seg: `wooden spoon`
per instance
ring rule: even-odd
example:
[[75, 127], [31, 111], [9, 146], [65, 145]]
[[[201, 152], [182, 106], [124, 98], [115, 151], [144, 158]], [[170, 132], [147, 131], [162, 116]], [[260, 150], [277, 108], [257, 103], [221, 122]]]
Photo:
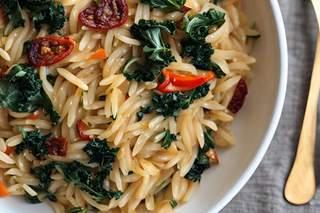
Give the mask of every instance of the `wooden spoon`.
[[[298, 146], [296, 156], [291, 172], [289, 176], [285, 187], [284, 194], [287, 200], [292, 203], [299, 205], [304, 204], [310, 201], [314, 195], [316, 186], [315, 182], [314, 163], [315, 136], [316, 134], [317, 109], [320, 84], [320, 35], [318, 33], [317, 46], [313, 70], [310, 87], [306, 109], [301, 132]], [[313, 4], [317, 18], [318, 22], [318, 26], [320, 30], [320, 0], [311, 0]]]

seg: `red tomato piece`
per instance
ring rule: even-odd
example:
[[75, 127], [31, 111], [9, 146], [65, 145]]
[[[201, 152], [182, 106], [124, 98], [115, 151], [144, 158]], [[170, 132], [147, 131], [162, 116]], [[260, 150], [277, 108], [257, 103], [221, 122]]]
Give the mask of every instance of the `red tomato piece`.
[[128, 6], [126, 0], [102, 0], [101, 4], [99, 6], [95, 7], [91, 7], [87, 8], [80, 13], [78, 17], [79, 21], [85, 26], [89, 28], [106, 30], [110, 29], [115, 28], [122, 25], [127, 21], [128, 17]]
[[41, 37], [33, 40], [33, 44], [29, 52], [28, 56], [30, 64], [34, 65], [35, 66], [45, 66], [54, 64], [61, 61], [62, 60], [67, 57], [71, 53], [74, 48], [75, 43], [74, 42], [71, 38], [67, 37]]
[[0, 15], [2, 19], [6, 22], [10, 22], [10, 19], [6, 16], [4, 12], [5, 6], [2, 6], [0, 9]]
[[15, 147], [16, 146], [6, 146], [6, 149], [4, 153], [9, 156]]
[[93, 140], [94, 138], [94, 136], [92, 135], [87, 135], [83, 133], [84, 131], [88, 129], [88, 127], [81, 119], [77, 121], [77, 131], [80, 138], [84, 140]]
[[68, 138], [62, 137], [64, 138], [51, 138], [46, 141], [43, 145], [43, 146], [47, 147], [49, 154], [59, 156], [65, 157], [67, 153], [67, 150]]
[[28, 120], [34, 120], [40, 116], [43, 112], [43, 109], [39, 109], [35, 111], [32, 115], [28, 117]]
[[196, 75], [190, 76], [184, 76], [176, 74], [168, 70], [165, 70], [161, 72], [163, 73], [161, 74], [165, 76], [165, 79], [157, 88], [160, 92], [167, 93], [182, 91], [188, 91], [193, 89], [215, 78], [215, 74], [211, 71], [207, 72], [207, 74], [203, 76], [194, 76]]
[[234, 94], [228, 106], [228, 110], [229, 110], [234, 113], [236, 113], [240, 110], [244, 103], [245, 98], [248, 93], [247, 85], [245, 81], [242, 79], [241, 79], [238, 84], [234, 92]]
[[1, 68], [0, 75], [0, 79], [4, 79], [3, 78], [8, 69], [8, 66], [4, 66]]
[[182, 12], [184, 13], [189, 11], [193, 8], [190, 8], [184, 5], [182, 5]]

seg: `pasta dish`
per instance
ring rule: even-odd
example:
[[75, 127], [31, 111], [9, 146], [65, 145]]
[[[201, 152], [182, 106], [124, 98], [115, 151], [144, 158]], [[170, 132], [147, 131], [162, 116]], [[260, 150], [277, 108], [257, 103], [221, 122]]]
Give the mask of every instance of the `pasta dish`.
[[69, 213], [93, 211], [104, 213], [140, 213], [144, 212], [171, 213], [175, 207], [190, 200], [201, 182], [201, 176], [206, 169], [219, 163], [216, 146], [233, 146], [236, 140], [229, 128], [234, 117], [243, 105], [248, 91], [247, 85], [253, 76], [249, 66], [257, 61], [249, 55], [254, 39], [260, 36], [254, 22], [250, 22], [241, 10], [241, 0], [57, 0], [0, 0], [0, 199], [5, 196], [21, 195], [30, 203], [48, 202], [56, 213]]

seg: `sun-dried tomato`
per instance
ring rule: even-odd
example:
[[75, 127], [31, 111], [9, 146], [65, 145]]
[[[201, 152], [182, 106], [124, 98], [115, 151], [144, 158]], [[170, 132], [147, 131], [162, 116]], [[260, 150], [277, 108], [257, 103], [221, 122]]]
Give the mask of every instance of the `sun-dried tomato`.
[[49, 154], [59, 156], [65, 157], [67, 153], [67, 150], [68, 138], [62, 137], [64, 138], [52, 138], [48, 139], [43, 145], [48, 148], [47, 149], [49, 153]]
[[77, 131], [80, 138], [84, 140], [93, 140], [94, 138], [94, 136], [92, 135], [87, 135], [83, 133], [84, 131], [88, 129], [88, 127], [81, 119], [77, 121]]
[[71, 38], [67, 37], [41, 37], [33, 40], [33, 45], [32, 45], [28, 55], [29, 60], [30, 64], [34, 65], [35, 66], [45, 66], [54, 64], [58, 62], [59, 62], [65, 58], [71, 53], [74, 48], [74, 42]]
[[109, 29], [115, 28], [122, 25], [127, 21], [128, 17], [128, 6], [126, 0], [102, 0], [102, 1], [99, 6], [95, 7], [91, 7], [87, 8], [80, 13], [78, 17], [79, 21], [85, 26], [89, 28], [106, 30]]
[[8, 66], [3, 66], [0, 71], [0, 79], [4, 79], [3, 78], [8, 69]]
[[184, 5], [182, 5], [182, 12], [184, 13], [189, 11], [193, 8], [190, 8]]
[[2, 6], [0, 9], [0, 15], [3, 20], [7, 23], [10, 22], [10, 19], [6, 16], [4, 11], [5, 7], [6, 6]]
[[236, 113], [240, 110], [244, 103], [245, 98], [248, 93], [247, 85], [245, 81], [242, 79], [241, 79], [238, 84], [236, 88], [235, 89], [233, 96], [228, 106], [228, 110], [229, 110], [234, 113]]

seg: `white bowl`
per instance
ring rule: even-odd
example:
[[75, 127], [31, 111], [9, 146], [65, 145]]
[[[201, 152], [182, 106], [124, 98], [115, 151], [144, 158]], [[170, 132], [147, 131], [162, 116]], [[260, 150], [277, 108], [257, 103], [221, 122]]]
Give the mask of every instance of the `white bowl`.
[[176, 209], [174, 213], [204, 213], [208, 212], [212, 213], [220, 211], [240, 190], [250, 178], [255, 170], [258, 166], [267, 150], [276, 130], [281, 114], [284, 102], [286, 89], [288, 61], [286, 37], [283, 21], [277, 0], [242, 0], [243, 9], [245, 13], [251, 21], [256, 21], [257, 28], [261, 33], [261, 37], [254, 42], [253, 49], [251, 55], [257, 59], [257, 63], [251, 66], [254, 76], [250, 82], [248, 87], [249, 92], [244, 105], [235, 119], [232, 128], [236, 141], [235, 147], [217, 148], [220, 164], [211, 166], [211, 168], [206, 170], [202, 176], [201, 182], [199, 187], [193, 198], [187, 203]]
[[[176, 208], [174, 213], [195, 213], [218, 212], [236, 195], [249, 179], [261, 161], [272, 139], [279, 121], [284, 102], [287, 78], [287, 48], [285, 32], [282, 18], [277, 0], [243, 0], [243, 9], [250, 20], [256, 21], [258, 30], [260, 31], [262, 36], [254, 42], [253, 50], [251, 54], [257, 59], [257, 63], [251, 66], [254, 73], [254, 77], [249, 85], [249, 94], [246, 99], [244, 106], [240, 111], [233, 124], [232, 129], [236, 139], [236, 145], [233, 147], [219, 148], [217, 150], [219, 156], [220, 164], [214, 165], [203, 173], [199, 188], [193, 198], [187, 203]], [[28, 212], [39, 213], [49, 213], [53, 212], [50, 206], [46, 203], [34, 205], [29, 204], [25, 201], [24, 196], [9, 196], [5, 198], [0, 198], [0, 204], [1, 212], [14, 213]]]

